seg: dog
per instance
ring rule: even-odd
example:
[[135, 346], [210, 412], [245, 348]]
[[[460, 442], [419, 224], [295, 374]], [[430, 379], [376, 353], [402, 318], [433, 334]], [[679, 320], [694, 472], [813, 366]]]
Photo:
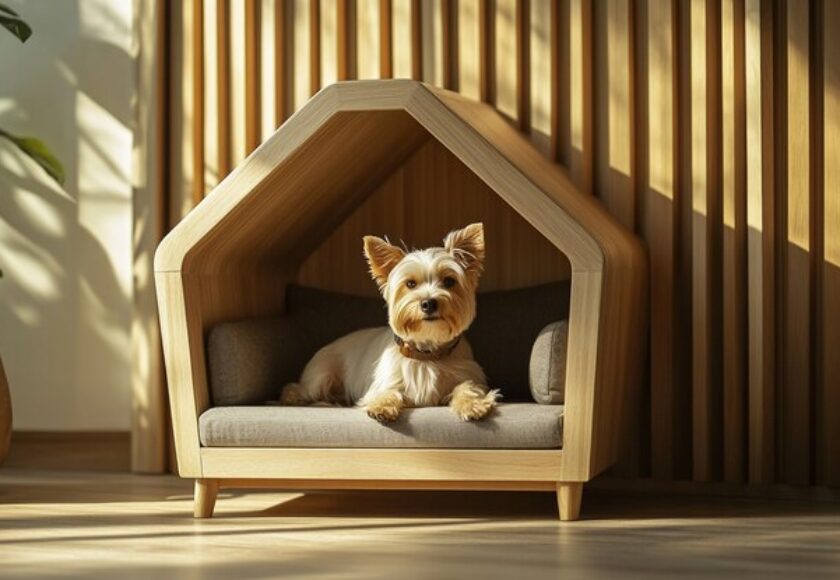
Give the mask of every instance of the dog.
[[379, 237], [364, 236], [363, 246], [370, 272], [387, 304], [389, 326], [359, 330], [342, 337], [319, 350], [305, 367], [299, 382], [286, 385], [281, 394], [281, 405], [307, 405], [319, 403], [355, 405], [364, 409], [370, 417], [382, 423], [396, 421], [404, 408], [446, 405], [463, 421], [481, 420], [495, 408], [500, 393], [487, 387], [484, 371], [475, 360], [464, 334], [476, 316], [476, 292], [485, 257], [484, 229], [480, 222], [447, 234], [441, 247], [407, 251]]

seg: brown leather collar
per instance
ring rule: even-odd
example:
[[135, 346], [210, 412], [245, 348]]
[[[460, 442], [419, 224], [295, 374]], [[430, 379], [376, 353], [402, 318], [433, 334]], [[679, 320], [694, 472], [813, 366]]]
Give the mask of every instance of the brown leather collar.
[[431, 350], [424, 350], [394, 334], [394, 341], [399, 346], [400, 352], [405, 357], [417, 360], [426, 361], [430, 361], [439, 360], [451, 354], [461, 339], [461, 334], [450, 341], [439, 347]]

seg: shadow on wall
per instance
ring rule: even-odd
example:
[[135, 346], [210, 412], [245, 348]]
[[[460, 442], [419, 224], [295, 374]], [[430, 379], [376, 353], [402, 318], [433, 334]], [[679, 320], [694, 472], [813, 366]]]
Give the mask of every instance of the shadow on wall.
[[41, 0], [7, 2], [33, 26], [34, 34], [24, 46], [8, 34], [0, 35], [0, 68], [4, 79], [0, 95], [0, 124], [18, 134], [37, 135], [50, 145], [67, 170], [67, 183], [63, 191], [7, 143], [0, 143], [0, 266], [6, 275], [0, 281], [0, 348], [10, 380], [17, 429], [52, 430], [93, 430], [128, 429], [130, 413], [131, 233], [131, 110], [135, 71], [130, 51], [132, 2], [96, 0], [57, 3]]

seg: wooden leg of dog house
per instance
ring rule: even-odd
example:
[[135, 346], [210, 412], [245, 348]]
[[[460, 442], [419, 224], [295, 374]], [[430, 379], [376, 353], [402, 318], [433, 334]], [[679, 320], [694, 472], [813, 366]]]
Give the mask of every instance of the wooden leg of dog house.
[[568, 483], [562, 482], [558, 482], [556, 488], [560, 521], [574, 521], [579, 518], [580, 508], [582, 499], [583, 483], [577, 482]]
[[196, 479], [194, 491], [194, 518], [212, 518], [219, 487], [219, 481], [215, 479]]

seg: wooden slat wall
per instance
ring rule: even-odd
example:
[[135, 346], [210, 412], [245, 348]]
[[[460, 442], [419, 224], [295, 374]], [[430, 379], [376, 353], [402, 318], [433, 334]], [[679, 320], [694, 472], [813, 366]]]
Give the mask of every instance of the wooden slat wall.
[[840, 485], [840, 123], [840, 7], [830, 0], [367, 0], [181, 0], [169, 6], [168, 216], [174, 222], [317, 89], [339, 79], [392, 77], [421, 79], [493, 104], [547, 156], [567, 166], [580, 187], [598, 197], [617, 218], [647, 241], [651, 268], [650, 340], [641, 401], [631, 402], [628, 453], [616, 472], [630, 475], [767, 484]]

